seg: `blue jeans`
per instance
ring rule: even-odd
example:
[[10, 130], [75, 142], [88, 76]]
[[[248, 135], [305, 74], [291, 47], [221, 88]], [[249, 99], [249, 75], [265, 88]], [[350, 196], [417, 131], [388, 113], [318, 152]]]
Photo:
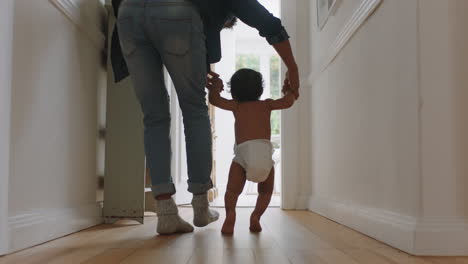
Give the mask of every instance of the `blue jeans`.
[[125, 0], [120, 7], [117, 24], [121, 40], [121, 45], [144, 117], [144, 134], [146, 159], [150, 172], [154, 196], [165, 194], [175, 194], [175, 188], [171, 175], [170, 102], [164, 79], [163, 64], [169, 73], [174, 83], [183, 117], [186, 144], [189, 191], [195, 194], [205, 193], [213, 186], [210, 178], [212, 167], [212, 147], [211, 128], [207, 105], [205, 88], [207, 71], [206, 64], [206, 49], [204, 27], [200, 16], [196, 9], [190, 2], [182, 0]]

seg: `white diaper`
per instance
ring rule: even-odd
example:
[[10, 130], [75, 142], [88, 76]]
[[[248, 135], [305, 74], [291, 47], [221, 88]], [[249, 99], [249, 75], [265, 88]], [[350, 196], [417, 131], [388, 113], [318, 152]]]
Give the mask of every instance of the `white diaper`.
[[234, 152], [235, 156], [233, 160], [244, 168], [246, 172], [246, 176], [247, 180], [258, 183], [263, 182], [267, 180], [271, 170], [274, 166], [274, 162], [272, 158], [273, 152], [273, 147], [271, 141], [264, 139], [253, 140], [247, 141], [238, 145], [234, 146]]

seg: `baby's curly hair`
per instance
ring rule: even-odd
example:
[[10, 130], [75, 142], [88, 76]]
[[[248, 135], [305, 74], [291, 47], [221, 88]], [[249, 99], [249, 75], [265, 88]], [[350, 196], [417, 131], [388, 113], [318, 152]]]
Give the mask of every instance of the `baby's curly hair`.
[[264, 90], [263, 84], [264, 84], [263, 78], [262, 74], [254, 70], [250, 69], [240, 69], [232, 76], [230, 81], [228, 84], [230, 87], [230, 91], [232, 96], [235, 101], [242, 102], [255, 101], [259, 100]]

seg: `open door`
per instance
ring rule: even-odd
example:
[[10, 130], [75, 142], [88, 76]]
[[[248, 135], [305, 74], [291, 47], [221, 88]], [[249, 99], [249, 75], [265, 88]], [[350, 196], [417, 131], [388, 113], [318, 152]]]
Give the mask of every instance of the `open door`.
[[[143, 224], [145, 208], [145, 160], [143, 140], [143, 117], [130, 80], [129, 78], [119, 83], [114, 82], [113, 74], [109, 57], [108, 62], [108, 81], [106, 109], [106, 131], [105, 138], [106, 142], [105, 161], [104, 194], [104, 205], [103, 212], [106, 223], [112, 223], [124, 218], [135, 220]], [[115, 23], [115, 19], [110, 0], [107, 0], [106, 5], [109, 16], [109, 34], [112, 34]]]

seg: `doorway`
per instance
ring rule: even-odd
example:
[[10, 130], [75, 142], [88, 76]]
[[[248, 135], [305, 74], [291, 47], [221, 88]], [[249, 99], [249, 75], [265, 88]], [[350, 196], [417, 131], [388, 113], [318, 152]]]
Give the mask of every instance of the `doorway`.
[[[215, 65], [215, 70], [225, 82], [225, 90], [221, 95], [226, 98], [231, 98], [227, 84], [230, 78], [238, 69], [245, 68], [250, 68], [262, 73], [264, 80], [264, 93], [261, 99], [271, 98], [276, 99], [281, 96], [281, 60], [272, 46], [267, 43], [264, 39], [260, 37], [257, 30], [250, 27], [239, 21], [237, 25], [231, 30], [223, 30], [221, 38], [223, 59]], [[233, 156], [234, 136], [234, 118], [231, 112], [216, 108], [213, 115], [214, 139], [213, 143], [215, 148], [213, 155], [215, 161], [214, 174], [217, 189], [219, 194], [212, 204], [214, 206], [224, 207], [224, 196], [228, 179], [228, 175]], [[281, 114], [278, 110], [272, 113], [271, 120], [272, 142], [274, 146], [274, 152], [273, 159], [275, 162], [275, 184], [274, 193], [270, 206], [279, 207], [281, 202]], [[254, 207], [256, 202], [257, 194], [257, 184], [251, 182], [247, 182], [243, 192], [238, 201], [238, 206], [243, 207]], [[280, 0], [260, 0], [261, 4], [265, 6], [268, 10], [276, 16], [280, 18]]]

